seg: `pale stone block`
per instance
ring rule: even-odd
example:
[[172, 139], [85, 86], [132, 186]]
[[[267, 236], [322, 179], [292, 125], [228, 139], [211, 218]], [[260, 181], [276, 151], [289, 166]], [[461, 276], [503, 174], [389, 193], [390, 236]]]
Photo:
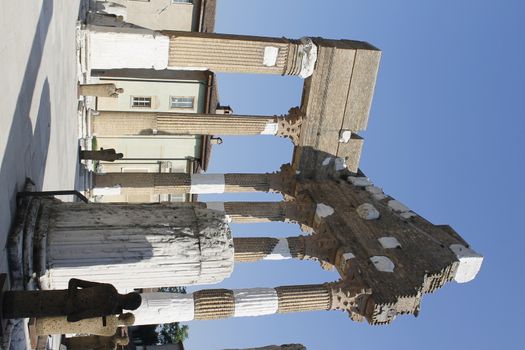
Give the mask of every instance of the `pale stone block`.
[[374, 265], [377, 270], [383, 272], [393, 272], [395, 267], [394, 263], [387, 257], [385, 256], [374, 256], [370, 258], [370, 259]]
[[483, 256], [475, 252], [475, 251], [460, 244], [453, 244], [449, 247], [454, 253], [459, 260], [459, 264], [457, 268], [454, 280], [459, 283], [465, 283], [470, 281], [474, 279], [479, 271], [481, 267], [483, 260]]
[[379, 243], [381, 244], [384, 249], [391, 249], [399, 247], [401, 247], [401, 245], [398, 240], [394, 237], [382, 237], [378, 239]]
[[374, 220], [379, 218], [380, 217], [380, 213], [379, 212], [373, 205], [368, 203], [364, 203], [359, 206], [356, 210], [358, 214], [362, 219], [369, 220]]

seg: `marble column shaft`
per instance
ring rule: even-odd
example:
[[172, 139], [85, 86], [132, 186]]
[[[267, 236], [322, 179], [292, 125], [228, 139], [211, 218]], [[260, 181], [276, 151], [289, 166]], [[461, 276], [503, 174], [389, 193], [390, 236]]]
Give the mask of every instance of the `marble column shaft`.
[[118, 189], [119, 194], [134, 195], [181, 194], [191, 193], [195, 194], [216, 193], [251, 192], [261, 192], [278, 191], [278, 188], [272, 188], [274, 184], [279, 184], [280, 174], [274, 174], [198, 174], [176, 173], [105, 173], [105, 174], [94, 174], [95, 189], [100, 189], [109, 188]]

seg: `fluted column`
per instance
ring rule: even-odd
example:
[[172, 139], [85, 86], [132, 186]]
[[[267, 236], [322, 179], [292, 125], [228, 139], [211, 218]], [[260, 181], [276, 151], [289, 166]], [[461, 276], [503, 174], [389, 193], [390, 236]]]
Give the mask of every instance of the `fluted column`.
[[225, 213], [230, 221], [234, 223], [255, 223], [279, 221], [295, 220], [294, 213], [295, 204], [291, 202], [207, 202], [205, 207]]
[[[97, 194], [112, 193], [120, 195], [146, 195], [169, 194], [184, 194], [188, 193], [197, 194], [210, 194], [236, 192], [260, 192], [281, 191], [282, 187], [281, 174], [250, 174], [246, 173], [226, 174], [198, 174], [176, 173], [107, 173], [103, 174], [95, 174], [93, 194]], [[111, 192], [106, 190], [111, 188]]]
[[106, 204], [56, 203], [52, 202], [37, 220], [37, 231], [40, 235], [34, 239], [39, 243], [38, 261], [42, 255], [42, 269], [36, 272], [40, 275], [40, 284], [43, 289], [60, 289], [67, 288], [69, 279], [74, 277], [99, 282], [110, 283], [120, 290], [139, 288], [152, 288], [170, 285], [184, 285], [217, 283], [230, 275], [233, 268], [233, 244], [230, 230], [223, 213], [202, 208], [197, 205], [182, 203], [136, 205], [126, 204]]
[[302, 117], [298, 109], [292, 108], [287, 116], [280, 117], [274, 116], [235, 115], [170, 113], [102, 111], [98, 115], [93, 117], [93, 135], [98, 136], [149, 135], [154, 134], [197, 135], [274, 135], [291, 138], [294, 143], [298, 141]]
[[298, 40], [294, 40], [283, 38], [257, 37], [253, 36], [207, 33], [170, 32], [162, 32], [170, 37], [168, 68], [173, 69], [203, 67], [215, 72], [227, 72], [264, 74], [297, 75], [305, 78], [311, 75], [317, 58], [317, 48], [311, 39], [305, 38]]
[[233, 237], [235, 254], [234, 257], [235, 262], [254, 262], [262, 260], [281, 260], [294, 258], [299, 259], [305, 258], [306, 242], [307, 237], [300, 236], [298, 237], [279, 238], [261, 237]]
[[89, 67], [95, 69], [144, 68], [183, 70], [209, 70], [215, 72], [226, 72], [260, 74], [294, 75], [306, 78], [312, 75], [317, 61], [317, 46], [309, 37], [298, 40], [279, 38], [224, 34], [168, 31], [158, 32], [145, 29], [116, 28], [89, 26], [86, 37], [90, 48]]
[[330, 310], [332, 306], [332, 292], [330, 284], [287, 286], [273, 288], [258, 288], [230, 290], [226, 289], [211, 289], [198, 291], [192, 294], [164, 293], [142, 293], [142, 305], [134, 313], [136, 317], [135, 325], [177, 322], [194, 320], [203, 320], [222, 319], [232, 317], [258, 316], [282, 313], [325, 310]]

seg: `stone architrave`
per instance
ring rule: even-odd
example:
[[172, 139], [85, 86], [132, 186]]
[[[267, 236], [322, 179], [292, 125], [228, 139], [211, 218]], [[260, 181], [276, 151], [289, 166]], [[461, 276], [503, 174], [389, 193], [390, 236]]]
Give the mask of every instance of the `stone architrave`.
[[124, 327], [134, 325], [134, 315], [131, 313], [125, 313], [118, 316], [113, 315], [109, 316], [84, 319], [76, 322], [69, 322], [66, 317], [49, 317], [37, 318], [35, 324], [36, 334], [39, 336], [58, 334], [88, 334], [109, 337], [114, 335], [119, 327]]

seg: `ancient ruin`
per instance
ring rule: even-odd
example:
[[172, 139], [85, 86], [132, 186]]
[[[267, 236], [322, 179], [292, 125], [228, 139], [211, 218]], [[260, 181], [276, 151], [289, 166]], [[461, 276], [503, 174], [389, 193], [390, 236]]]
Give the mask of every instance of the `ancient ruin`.
[[[205, 33], [155, 32], [133, 28], [90, 28], [88, 33], [91, 69], [136, 68], [211, 70], [225, 72], [295, 75], [305, 79], [301, 105], [284, 116], [227, 115], [136, 112], [101, 112], [92, 118], [94, 135], [218, 134], [237, 135], [273, 135], [290, 138], [295, 146], [291, 162], [273, 174], [227, 174], [125, 173], [96, 175], [94, 190], [100, 195], [207, 193], [272, 191], [283, 194], [282, 202], [237, 202], [134, 204], [96, 204], [64, 203], [47, 198], [31, 197], [23, 199], [9, 244], [12, 277], [18, 285], [34, 284], [41, 289], [64, 289], [70, 278], [79, 277], [102, 283], [112, 283], [120, 291], [176, 285], [211, 284], [229, 277], [235, 262], [253, 262], [261, 260], [308, 259], [318, 260], [323, 268], [336, 268], [341, 278], [330, 283], [242, 289], [204, 289], [189, 294], [146, 292], [141, 294], [142, 302], [135, 315], [137, 325], [323, 310], [345, 310], [354, 321], [365, 320], [374, 325], [391, 323], [399, 314], [418, 314], [423, 296], [453, 281], [464, 283], [475, 278], [483, 259], [449, 226], [432, 224], [373, 183], [358, 167], [364, 140], [357, 133], [366, 128], [381, 52], [370, 44], [358, 41], [305, 38], [298, 40]], [[37, 319], [38, 334], [50, 334], [57, 331], [70, 333], [89, 328], [91, 334], [112, 336], [119, 325], [130, 324], [130, 320], [110, 316], [69, 323], [65, 317]], [[306, 235], [284, 238], [233, 238], [228, 223], [249, 223], [279, 221], [299, 224]]]
[[[315, 310], [346, 310], [354, 320], [366, 320], [373, 325], [389, 323], [399, 314], [418, 314], [423, 295], [432, 292], [453, 280], [462, 283], [474, 279], [483, 259], [449, 226], [432, 224], [372, 183], [358, 168], [363, 141], [356, 133], [366, 128], [381, 52], [367, 43], [346, 40], [308, 39], [295, 40], [220, 34], [171, 32], [149, 33], [142, 31], [91, 28], [90, 36], [97, 39], [92, 58], [93, 67], [116, 68], [125, 63], [132, 67], [144, 65], [158, 69], [207, 69], [224, 72], [296, 75], [306, 78], [300, 107], [292, 109], [288, 116], [226, 116], [147, 113], [100, 113], [94, 120], [94, 132], [106, 135], [177, 134], [279, 135], [291, 138], [295, 146], [292, 163], [275, 174], [102, 174], [95, 177], [96, 187], [109, 193], [207, 193], [277, 191], [283, 193], [284, 201], [260, 203], [248, 202], [208, 203], [206, 207], [222, 212], [234, 223], [282, 221], [299, 223], [304, 231], [312, 235], [284, 239], [264, 238], [234, 239], [235, 261], [255, 261], [265, 259], [317, 259], [324, 268], [336, 267], [342, 280], [327, 284], [232, 290], [203, 290], [190, 295], [143, 294], [143, 303], [137, 311], [137, 324], [143, 324], [157, 320], [168, 322]], [[135, 54], [129, 63], [123, 57], [102, 55], [109, 43], [117, 45], [128, 54], [139, 47], [148, 52], [138, 60]]]

